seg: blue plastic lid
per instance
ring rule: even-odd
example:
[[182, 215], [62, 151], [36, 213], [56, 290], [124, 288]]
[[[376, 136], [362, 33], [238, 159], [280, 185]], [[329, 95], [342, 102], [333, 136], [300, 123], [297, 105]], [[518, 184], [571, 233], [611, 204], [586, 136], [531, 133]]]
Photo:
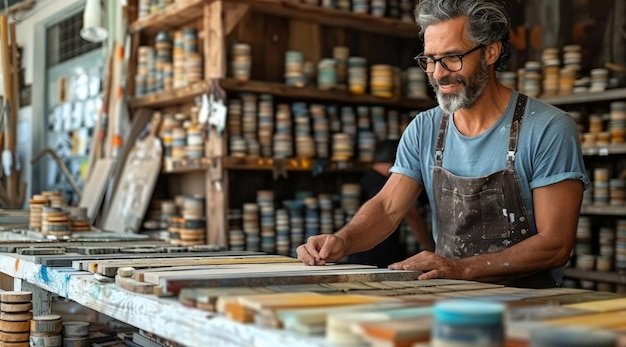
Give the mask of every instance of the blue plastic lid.
[[435, 322], [454, 324], [492, 325], [502, 323], [504, 309], [504, 305], [497, 303], [484, 302], [467, 300], [454, 299], [435, 303], [434, 310], [434, 314]]

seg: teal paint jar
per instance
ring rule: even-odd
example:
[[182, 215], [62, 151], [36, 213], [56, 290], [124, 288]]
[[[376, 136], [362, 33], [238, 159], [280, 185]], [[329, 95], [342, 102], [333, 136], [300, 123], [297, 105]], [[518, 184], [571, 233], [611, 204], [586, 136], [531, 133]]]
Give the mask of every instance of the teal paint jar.
[[503, 319], [504, 305], [496, 303], [489, 303], [465, 300], [447, 300], [435, 304], [434, 309], [434, 323], [432, 328], [431, 343], [431, 347], [504, 347], [504, 336]]

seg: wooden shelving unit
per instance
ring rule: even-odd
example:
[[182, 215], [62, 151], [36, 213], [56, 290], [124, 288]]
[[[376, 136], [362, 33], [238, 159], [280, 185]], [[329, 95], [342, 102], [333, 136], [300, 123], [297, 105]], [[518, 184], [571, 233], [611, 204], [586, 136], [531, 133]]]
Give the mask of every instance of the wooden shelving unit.
[[[333, 102], [356, 105], [370, 105], [391, 106], [395, 108], [411, 110], [420, 110], [435, 106], [436, 102], [431, 99], [411, 99], [405, 98], [385, 99], [370, 95], [353, 95], [344, 90], [320, 90], [313, 87], [297, 88], [287, 86], [283, 83], [255, 81], [242, 82], [231, 78], [222, 78], [220, 82], [221, 87], [230, 92], [246, 92], [271, 94], [280, 98], [304, 101], [319, 102]], [[208, 83], [203, 81], [189, 86], [165, 92], [157, 93], [131, 99], [129, 103], [131, 107], [137, 108], [141, 107], [154, 108], [172, 106], [192, 101], [207, 91]]]
[[626, 217], [626, 206], [602, 206], [586, 205], [582, 205], [581, 208], [581, 215], [592, 215], [613, 216], [622, 216]]
[[[388, 99], [367, 95], [352, 95], [346, 90], [320, 90], [314, 87], [296, 88], [286, 86], [282, 81], [284, 53], [288, 50], [301, 50], [312, 62], [322, 58], [333, 45], [353, 46], [350, 53], [367, 57], [369, 64], [388, 63], [394, 65], [409, 64], [411, 55], [417, 53], [409, 42], [419, 46], [418, 26], [397, 20], [304, 4], [287, 0], [178, 0], [159, 13], [132, 21], [128, 29], [132, 36], [130, 76], [134, 76], [138, 47], [142, 44], [150, 44], [160, 30], [178, 30], [188, 27], [198, 28], [199, 47], [204, 59], [204, 80], [190, 86], [129, 99], [129, 106], [134, 109], [143, 108], [156, 109], [178, 109], [193, 102], [208, 91], [211, 82], [217, 80], [229, 97], [241, 92], [269, 94], [281, 102], [300, 101], [326, 104], [380, 106], [406, 111], [419, 111], [435, 106], [435, 100], [398, 98]], [[164, 164], [161, 175], [171, 175], [206, 172], [205, 187], [208, 243], [226, 245], [226, 217], [229, 206], [229, 171], [311, 172], [316, 175], [323, 173], [358, 173], [367, 170], [370, 164], [353, 161], [335, 162], [329, 160], [292, 158], [281, 159], [265, 158], [240, 158], [227, 156], [227, 137], [210, 128], [205, 145], [205, 158], [196, 163], [180, 162]], [[232, 42], [248, 42], [252, 47], [252, 63], [263, 61], [262, 65], [252, 65], [252, 80], [243, 82], [227, 77], [228, 64], [226, 51]], [[134, 90], [134, 80], [129, 76], [129, 90]], [[390, 48], [399, 51], [391, 57], [386, 53]], [[263, 38], [269, 35], [279, 37], [277, 41]], [[138, 11], [129, 11], [131, 19]], [[136, 6], [139, 0], [131, 0]], [[274, 48], [265, 50], [268, 45]]]
[[580, 94], [573, 94], [565, 96], [560, 96], [541, 98], [541, 100], [551, 104], [559, 106], [564, 105], [582, 104], [586, 103], [616, 100], [622, 99], [626, 99], [626, 88], [620, 88], [618, 89], [611, 89], [601, 92], [588, 93]]

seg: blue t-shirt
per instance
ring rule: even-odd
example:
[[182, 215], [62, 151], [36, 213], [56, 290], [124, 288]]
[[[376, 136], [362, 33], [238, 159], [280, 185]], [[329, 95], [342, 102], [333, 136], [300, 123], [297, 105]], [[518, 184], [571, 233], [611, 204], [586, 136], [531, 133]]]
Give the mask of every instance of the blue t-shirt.
[[[532, 194], [532, 189], [545, 186], [569, 179], [582, 180], [586, 189], [589, 185], [589, 179], [586, 175], [577, 127], [573, 118], [558, 108], [529, 97], [522, 123], [515, 160], [515, 166], [520, 182], [522, 199], [527, 211], [531, 229], [536, 232], [536, 227]], [[442, 167], [455, 175], [465, 177], [481, 177], [505, 169], [511, 123], [518, 93], [514, 92], [504, 115], [486, 131], [477, 136], [471, 137], [462, 135], [457, 129], [451, 116], [448, 126], [443, 155]], [[434, 155], [438, 132], [443, 114], [440, 106], [417, 114], [403, 134], [398, 148], [396, 160], [390, 171], [408, 176], [422, 184], [430, 202], [432, 213], [433, 237], [437, 240], [436, 209], [434, 205], [432, 179], [435, 160]]]

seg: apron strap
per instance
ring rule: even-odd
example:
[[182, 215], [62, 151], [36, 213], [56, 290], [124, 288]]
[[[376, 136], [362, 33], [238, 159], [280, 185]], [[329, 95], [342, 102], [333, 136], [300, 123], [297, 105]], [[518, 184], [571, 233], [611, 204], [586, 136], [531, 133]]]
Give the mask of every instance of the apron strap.
[[519, 133], [524, 115], [525, 110], [528, 98], [525, 94], [519, 93], [516, 102], [512, 123], [510, 129], [510, 133], [508, 150], [507, 155], [507, 166], [512, 167], [515, 157], [517, 149]]
[[444, 113], [441, 121], [440, 126], [437, 145], [435, 149], [435, 154], [436, 166], [441, 166], [443, 156], [444, 144], [446, 136], [447, 126], [448, 128], [449, 115], [446, 113]]

